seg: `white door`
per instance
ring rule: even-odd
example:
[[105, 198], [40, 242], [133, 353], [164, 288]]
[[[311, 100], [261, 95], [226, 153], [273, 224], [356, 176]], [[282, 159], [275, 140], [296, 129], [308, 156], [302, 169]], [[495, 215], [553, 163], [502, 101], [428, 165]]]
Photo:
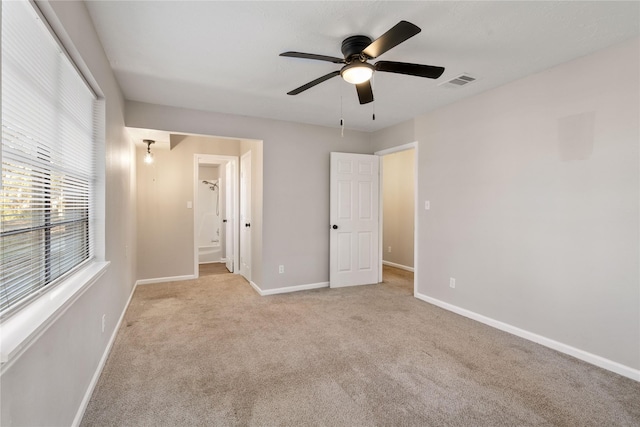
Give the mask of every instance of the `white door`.
[[338, 287], [378, 283], [379, 224], [379, 156], [331, 152], [330, 188], [330, 287]]
[[235, 194], [234, 181], [234, 167], [235, 163], [231, 162], [227, 162], [225, 166], [225, 238], [225, 244], [226, 266], [229, 272], [234, 272], [234, 234], [235, 226], [234, 200]]
[[241, 156], [240, 175], [240, 274], [245, 277], [248, 281], [251, 281], [251, 190], [251, 153], [249, 152]]

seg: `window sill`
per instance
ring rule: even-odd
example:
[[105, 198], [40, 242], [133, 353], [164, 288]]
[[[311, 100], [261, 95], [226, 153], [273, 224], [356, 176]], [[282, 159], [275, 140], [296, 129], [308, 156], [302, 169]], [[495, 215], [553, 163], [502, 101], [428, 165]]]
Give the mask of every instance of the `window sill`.
[[2, 373], [34, 342], [89, 288], [106, 272], [109, 262], [92, 262], [85, 267], [51, 290], [27, 305], [0, 324], [0, 360]]

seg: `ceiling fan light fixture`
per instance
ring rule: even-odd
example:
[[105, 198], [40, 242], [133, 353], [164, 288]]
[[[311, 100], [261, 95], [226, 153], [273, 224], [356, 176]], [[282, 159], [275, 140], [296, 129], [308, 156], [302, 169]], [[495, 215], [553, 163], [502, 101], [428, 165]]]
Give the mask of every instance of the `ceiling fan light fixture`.
[[363, 83], [370, 80], [373, 74], [374, 70], [373, 66], [365, 62], [359, 62], [355, 63], [349, 64], [342, 68], [340, 72], [343, 79], [349, 83], [354, 84], [358, 84]]
[[341, 45], [341, 49], [344, 59], [336, 57], [292, 51], [282, 52], [281, 56], [316, 60], [340, 64], [345, 64], [340, 71], [335, 70], [286, 93], [290, 95], [297, 95], [340, 74], [346, 82], [354, 84], [360, 105], [374, 102], [373, 89], [370, 82], [374, 72], [386, 72], [435, 79], [439, 78], [444, 73], [444, 67], [392, 61], [378, 61], [373, 65], [366, 62], [376, 58], [421, 32], [419, 27], [407, 21], [401, 21], [373, 42], [370, 37], [362, 35], [353, 35], [344, 39]]

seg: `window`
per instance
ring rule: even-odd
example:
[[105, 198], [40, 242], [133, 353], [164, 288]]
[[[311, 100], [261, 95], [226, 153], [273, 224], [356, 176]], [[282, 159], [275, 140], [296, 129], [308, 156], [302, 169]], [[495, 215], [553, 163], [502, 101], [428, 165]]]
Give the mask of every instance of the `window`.
[[61, 47], [32, 4], [26, 1], [3, 1], [2, 6], [2, 181], [0, 189], [0, 315], [5, 317], [42, 292], [53, 287], [94, 257], [92, 223], [96, 180], [95, 161], [101, 104]]

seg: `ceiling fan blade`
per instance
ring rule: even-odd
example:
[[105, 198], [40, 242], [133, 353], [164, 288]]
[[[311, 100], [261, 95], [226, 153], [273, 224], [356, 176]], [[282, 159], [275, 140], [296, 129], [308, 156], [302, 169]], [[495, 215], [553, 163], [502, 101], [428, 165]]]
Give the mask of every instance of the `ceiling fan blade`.
[[366, 104], [374, 101], [373, 91], [369, 80], [365, 82], [356, 85], [356, 88], [360, 104]]
[[444, 72], [444, 67], [426, 65], [388, 61], [378, 61], [375, 65], [376, 71], [380, 71], [417, 76], [435, 79], [439, 78]]
[[329, 56], [321, 55], [305, 53], [299, 52], [289, 51], [280, 54], [279, 56], [300, 58], [305, 59], [318, 60], [331, 62], [340, 64], [345, 63], [345, 59]]
[[296, 95], [314, 86], [323, 82], [340, 74], [340, 71], [335, 71], [330, 73], [316, 79], [291, 91], [286, 94], [290, 95]]
[[401, 21], [366, 47], [362, 52], [362, 53], [370, 58], [374, 58], [378, 57], [389, 50], [417, 34], [422, 30], [412, 23], [405, 21]]

